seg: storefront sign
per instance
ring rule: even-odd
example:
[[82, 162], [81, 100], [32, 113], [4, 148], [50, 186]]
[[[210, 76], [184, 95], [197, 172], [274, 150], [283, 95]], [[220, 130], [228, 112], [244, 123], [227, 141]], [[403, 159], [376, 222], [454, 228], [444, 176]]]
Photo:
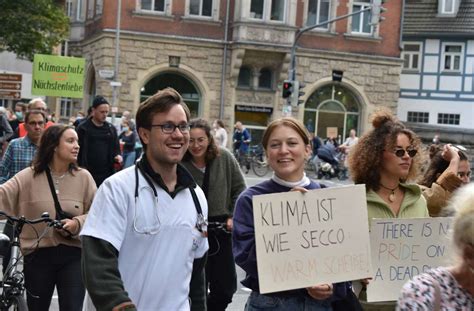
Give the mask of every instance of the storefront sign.
[[273, 108], [269, 107], [255, 106], [237, 105], [235, 105], [235, 111], [244, 112], [256, 112], [263, 113], [272, 114], [273, 110]]

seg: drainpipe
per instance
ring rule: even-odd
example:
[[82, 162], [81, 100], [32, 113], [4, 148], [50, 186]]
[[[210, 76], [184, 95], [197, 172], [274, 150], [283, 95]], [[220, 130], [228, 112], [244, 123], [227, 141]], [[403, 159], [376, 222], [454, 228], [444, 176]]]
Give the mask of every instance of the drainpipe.
[[226, 64], [228, 49], [228, 26], [229, 22], [230, 6], [230, 0], [227, 0], [226, 5], [225, 29], [224, 38], [224, 47], [222, 63], [221, 80], [220, 106], [219, 113], [219, 119], [223, 119], [224, 118], [224, 114], [225, 92], [225, 86], [226, 68]]
[[403, 37], [402, 39], [403, 33], [404, 18], [405, 6], [405, 0], [403, 0], [402, 3], [402, 8], [400, 20], [400, 31], [399, 42], [399, 46], [400, 50], [403, 50]]

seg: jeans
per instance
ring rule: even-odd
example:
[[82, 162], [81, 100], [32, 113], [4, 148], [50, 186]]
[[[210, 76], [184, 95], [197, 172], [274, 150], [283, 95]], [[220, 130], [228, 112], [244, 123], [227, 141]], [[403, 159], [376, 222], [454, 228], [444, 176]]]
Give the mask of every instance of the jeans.
[[[211, 231], [208, 238], [209, 244], [208, 258], [206, 266], [206, 279], [209, 289], [209, 293], [207, 297], [207, 311], [223, 311], [232, 300], [233, 295], [236, 291], [237, 287], [237, 279], [234, 260], [232, 252], [232, 241], [231, 234], [218, 231], [217, 232]], [[209, 217], [209, 221], [216, 221], [225, 222], [228, 217], [224, 216], [225, 217]]]
[[56, 285], [59, 298], [59, 306], [61, 311], [78, 311], [82, 310], [85, 291], [81, 276], [81, 248], [63, 245], [60, 245], [55, 247], [41, 248], [28, 255], [25, 256], [24, 265], [25, 284], [27, 291], [27, 302], [29, 311], [45, 311], [49, 310], [52, 296]]
[[125, 152], [124, 150], [123, 155], [123, 167], [124, 169], [133, 165], [134, 165], [136, 157], [136, 155], [135, 151], [129, 152]]
[[259, 294], [258, 292], [252, 291], [246, 303], [245, 311], [316, 311], [332, 311], [330, 299], [322, 300], [315, 300], [308, 295], [300, 296], [288, 296], [280, 297], [277, 295], [271, 295]]

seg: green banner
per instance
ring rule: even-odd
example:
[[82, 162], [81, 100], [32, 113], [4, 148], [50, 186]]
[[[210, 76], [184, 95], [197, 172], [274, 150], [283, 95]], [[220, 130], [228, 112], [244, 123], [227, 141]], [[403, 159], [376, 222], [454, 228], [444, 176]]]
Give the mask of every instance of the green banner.
[[48, 55], [34, 54], [34, 62], [32, 84], [32, 94], [38, 95], [79, 98], [83, 98], [84, 72], [85, 62], [85, 58], [68, 57]]

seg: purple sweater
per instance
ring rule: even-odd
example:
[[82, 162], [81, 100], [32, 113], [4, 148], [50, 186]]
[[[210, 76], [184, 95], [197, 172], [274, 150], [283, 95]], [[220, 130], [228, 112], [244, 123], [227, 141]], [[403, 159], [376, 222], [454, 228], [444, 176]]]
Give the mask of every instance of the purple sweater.
[[[278, 184], [271, 179], [248, 188], [242, 193], [237, 200], [234, 212], [233, 223], [233, 231], [232, 235], [233, 243], [233, 254], [236, 262], [246, 273], [246, 277], [241, 283], [254, 291], [259, 292], [255, 238], [252, 200], [254, 195], [288, 192], [291, 188]], [[350, 282], [334, 283], [334, 293], [337, 298], [345, 297], [348, 289], [350, 289]], [[294, 295], [307, 295], [306, 289], [298, 289], [270, 294], [283, 296]], [[309, 190], [324, 188], [324, 185], [312, 181], [305, 188]]]

